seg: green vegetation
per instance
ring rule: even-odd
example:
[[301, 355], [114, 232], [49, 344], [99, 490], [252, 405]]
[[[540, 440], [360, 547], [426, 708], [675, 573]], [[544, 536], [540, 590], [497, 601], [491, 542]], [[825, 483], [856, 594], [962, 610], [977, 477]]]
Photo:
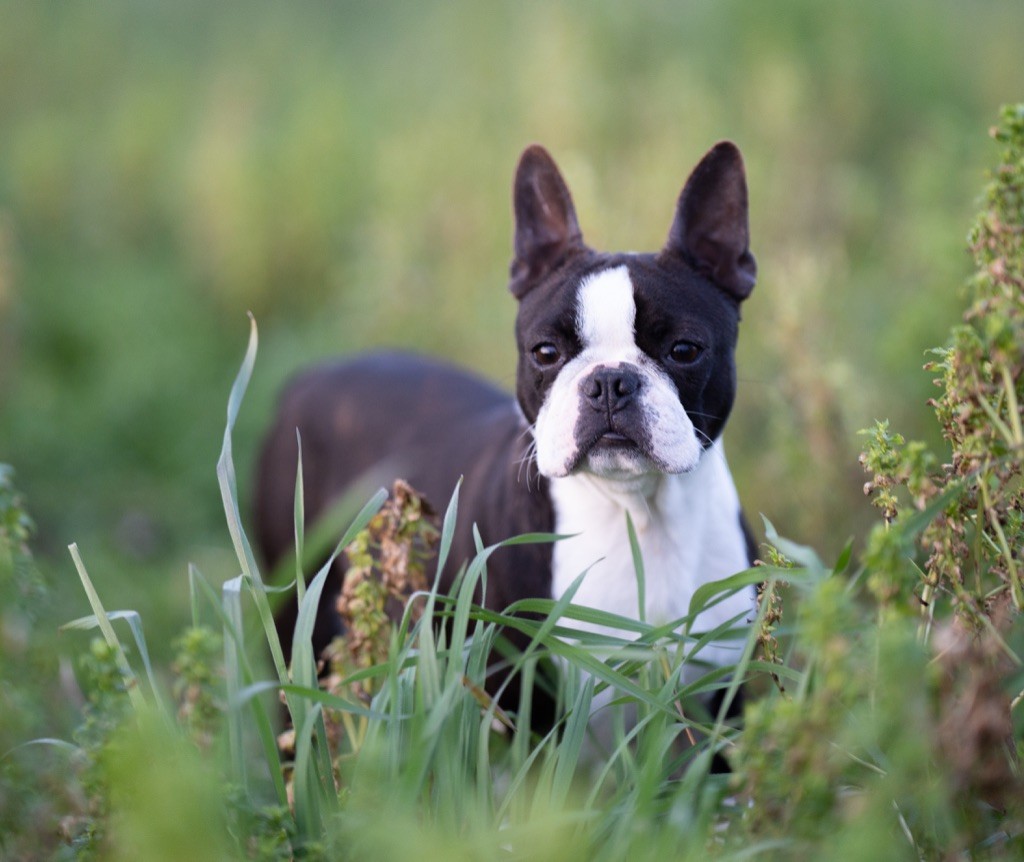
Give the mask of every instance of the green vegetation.
[[[1002, 153], [969, 239], [975, 269], [967, 284], [961, 238], [991, 146], [980, 133], [1000, 102], [1017, 100], [1024, 21], [1016, 2], [859, 4], [825, 10], [815, 3], [620, 4], [487, 6], [468, 1], [388, 7], [237, 7], [230, 4], [5, 4], [0, 41], [0, 458], [0, 526], [0, 858], [521, 858], [1016, 859], [1024, 856], [1020, 756], [1024, 731], [1022, 416], [1024, 393], [1024, 112], [1007, 108], [995, 136]], [[451, 619], [442, 636], [411, 611], [395, 629], [371, 613], [389, 598], [354, 579], [350, 606], [367, 638], [340, 649], [327, 690], [316, 689], [312, 656], [300, 646], [290, 675], [279, 659], [261, 575], [245, 541], [248, 465], [282, 377], [311, 358], [384, 342], [443, 352], [507, 381], [513, 304], [502, 289], [509, 242], [508, 177], [521, 145], [542, 139], [564, 166], [594, 244], [648, 248], [659, 243], [686, 167], [718, 137], [737, 139], [747, 159], [761, 281], [744, 314], [740, 396], [727, 443], [744, 501], [805, 545], [768, 533], [764, 565], [731, 583], [764, 581], [760, 617], [731, 676], [681, 677], [690, 638], [627, 620], [601, 619], [624, 635], [563, 642], [561, 618], [588, 619], [591, 611], [537, 600], [527, 622], [473, 608], [468, 600], [487, 551], [469, 565], [456, 596], [421, 591], [415, 602]], [[556, 656], [563, 663], [558, 734], [529, 734], [518, 710], [499, 711], [480, 686], [500, 624], [527, 626], [535, 645], [514, 667], [529, 682]], [[250, 351], [230, 401], [227, 443], [214, 487], [218, 424], [246, 308], [261, 321], [260, 367], [239, 413], [255, 354]], [[373, 517], [379, 496], [356, 519], [345, 543], [401, 542], [427, 522]], [[638, 723], [615, 723], [597, 758], [585, 729], [590, 703], [610, 686]], [[744, 679], [756, 694], [741, 732], [702, 709], [698, 694], [733, 690]], [[921, 374], [918, 361], [967, 305], [966, 315]], [[297, 732], [275, 738], [279, 689]], [[732, 776], [709, 773], [712, 752], [728, 757]]]
[[0, 456], [14, 466], [39, 528], [35, 554], [54, 588], [47, 620], [54, 627], [82, 610], [64, 547], [78, 539], [100, 582], [154, 627], [153, 651], [164, 660], [188, 596], [179, 574], [192, 561], [217, 581], [234, 575], [212, 474], [223, 401], [249, 309], [261, 323], [261, 365], [238, 428], [240, 497], [245, 508], [252, 459], [280, 382], [296, 368], [328, 355], [385, 343], [441, 353], [508, 384], [513, 363], [513, 303], [504, 288], [511, 249], [510, 183], [516, 157], [533, 140], [549, 145], [573, 188], [585, 235], [601, 247], [651, 249], [662, 243], [685, 173], [714, 141], [729, 136], [741, 145], [750, 175], [752, 234], [761, 280], [744, 311], [738, 399], [726, 445], [748, 512], [767, 512], [784, 532], [833, 555], [873, 517], [860, 491], [857, 430], [884, 416], [910, 435], [938, 442], [923, 402], [932, 393], [915, 360], [941, 339], [960, 308], [955, 289], [967, 271], [961, 243], [988, 156], [983, 133], [1000, 104], [1020, 100], [1019, 52], [1024, 26], [1019, 0], [863, 2], [825, 8], [816, 0], [694, 2], [432, 3], [299, 5], [99, 0], [88, 4], [0, 3]]
[[[948, 462], [877, 423], [862, 458], [882, 521], [871, 531], [862, 566], [855, 567], [849, 547], [827, 568], [813, 550], [778, 537], [769, 524], [764, 564], [696, 592], [687, 618], [662, 628], [571, 605], [574, 587], [559, 601], [534, 598], [498, 614], [471, 605], [492, 548], [483, 548], [463, 569], [449, 597], [427, 588], [420, 549], [435, 542], [443, 566], [459, 509], [456, 492], [438, 530], [412, 490], [397, 486], [391, 503], [381, 491], [360, 511], [336, 548], [352, 550], [341, 606], [350, 629], [322, 686], [310, 645], [313, 620], [330, 560], [300, 593], [292, 666], [286, 667], [270, 614], [270, 592], [252, 555], [239, 515], [232, 435], [256, 361], [256, 327], [229, 400], [227, 427], [217, 471], [229, 531], [241, 572], [217, 592], [194, 567], [190, 572], [192, 624], [176, 642], [174, 707], [153, 669], [138, 613], [106, 611], [75, 545], [70, 550], [93, 613], [64, 627], [101, 630], [78, 664], [86, 701], [72, 742], [39, 738], [6, 752], [0, 791], [11, 800], [4, 850], [21, 857], [52, 850], [37, 829], [60, 808], [65, 856], [122, 859], [392, 859], [404, 853], [427, 859], [947, 859], [1019, 859], [1024, 851], [1024, 789], [1019, 758], [1024, 749], [1024, 588], [1024, 483], [1024, 105], [1007, 108], [995, 136], [1004, 148], [971, 239], [977, 268], [963, 321], [932, 367], [941, 373], [935, 411], [952, 456]], [[14, 608], [31, 606], [40, 589], [27, 546], [31, 525], [5, 471], [0, 476], [0, 581]], [[529, 633], [530, 647], [503, 660], [525, 683], [518, 709], [507, 713], [484, 693], [484, 679], [505, 625]], [[691, 631], [690, 621], [710, 603], [752, 582], [761, 584], [758, 618], [750, 631], [737, 619], [709, 633]], [[529, 727], [532, 683], [551, 656], [559, 659], [558, 726], [546, 735]], [[709, 641], [743, 637], [739, 662], [692, 677]], [[762, 690], [737, 731], [723, 717], [742, 682]], [[40, 782], [76, 778], [54, 811], [33, 810]], [[273, 717], [279, 691], [292, 728], [276, 738]], [[572, 631], [571, 619], [611, 626], [622, 636]], [[386, 622], [384, 603], [411, 595], [398, 624]], [[2, 620], [15, 658], [20, 614]], [[47, 746], [58, 762], [42, 769], [25, 766]], [[724, 692], [722, 709], [709, 716], [700, 697]], [[728, 757], [732, 774], [711, 772], [715, 753]], [[793, 624], [784, 624], [792, 592], [801, 594]], [[269, 646], [273, 670], [263, 672], [255, 657]], [[14, 694], [34, 687], [16, 678], [1, 681]], [[553, 541], [555, 536], [526, 536], [511, 541]], [[613, 699], [591, 717], [604, 691]], [[295, 526], [303, 543], [301, 504]], [[611, 730], [595, 736], [595, 719]]]

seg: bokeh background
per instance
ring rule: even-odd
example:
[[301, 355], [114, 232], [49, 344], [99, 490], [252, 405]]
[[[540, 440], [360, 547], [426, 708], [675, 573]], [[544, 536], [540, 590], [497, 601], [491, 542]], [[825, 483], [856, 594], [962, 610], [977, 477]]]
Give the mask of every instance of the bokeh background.
[[57, 622], [87, 612], [65, 545], [76, 540], [108, 606], [139, 609], [156, 654], [186, 619], [188, 561], [216, 583], [235, 574], [214, 475], [228, 390], [245, 348], [250, 309], [260, 325], [260, 354], [235, 441], [243, 495], [276, 392], [290, 372], [322, 357], [385, 344], [444, 354], [511, 387], [514, 303], [505, 288], [512, 227], [508, 191], [520, 149], [537, 140], [554, 152], [573, 190], [585, 236], [598, 248], [649, 250], [661, 246], [681, 184], [704, 151], [722, 137], [738, 141], [747, 160], [759, 284], [744, 309], [738, 398], [726, 445], [747, 510], [769, 516], [781, 533], [833, 554], [872, 517], [863, 497], [857, 431], [884, 417], [909, 436], [933, 437], [925, 350], [942, 343], [959, 314], [959, 287], [969, 270], [964, 241], [995, 146], [985, 134], [1002, 103], [1024, 99], [1024, 7], [1019, 0], [940, 0], [612, 2], [207, 3], [194, 0], [62, 3], [0, 2], [0, 460], [11, 463], [39, 527], [36, 545]]

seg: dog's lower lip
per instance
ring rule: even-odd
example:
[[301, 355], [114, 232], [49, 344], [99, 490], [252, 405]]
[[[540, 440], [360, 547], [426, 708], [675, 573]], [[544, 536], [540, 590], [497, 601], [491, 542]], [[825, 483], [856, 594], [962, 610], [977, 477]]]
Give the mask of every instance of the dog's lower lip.
[[600, 439], [600, 441], [607, 442], [631, 442], [629, 438], [622, 434], [614, 431], [610, 431], [604, 433]]

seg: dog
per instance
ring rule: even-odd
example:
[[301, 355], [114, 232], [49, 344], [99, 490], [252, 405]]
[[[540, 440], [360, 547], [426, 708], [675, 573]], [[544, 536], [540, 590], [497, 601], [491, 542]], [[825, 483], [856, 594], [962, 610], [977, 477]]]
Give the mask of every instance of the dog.
[[[642, 616], [625, 514], [632, 518], [645, 569], [645, 620], [660, 625], [687, 615], [692, 595], [702, 585], [748, 568], [755, 552], [720, 442], [736, 393], [735, 351], [741, 305], [754, 287], [757, 266], [749, 248], [747, 185], [741, 153], [732, 142], [720, 142], [701, 159], [682, 188], [665, 245], [658, 253], [603, 253], [585, 245], [568, 187], [548, 151], [535, 145], [523, 151], [514, 178], [514, 254], [509, 287], [519, 306], [515, 327], [518, 356], [515, 397], [471, 374], [441, 362], [400, 353], [378, 353], [312, 368], [288, 384], [259, 459], [255, 509], [257, 538], [264, 560], [272, 566], [293, 549], [293, 493], [297, 464], [296, 428], [301, 436], [306, 518], [312, 522], [358, 478], [377, 466], [379, 479], [403, 478], [436, 506], [445, 504], [462, 476], [458, 524], [441, 586], [448, 588], [460, 564], [475, 555], [474, 523], [485, 545], [526, 533], [555, 533], [570, 536], [554, 543], [504, 546], [488, 563], [487, 605], [498, 611], [523, 598], [558, 597], [586, 570], [573, 602], [635, 618]], [[328, 577], [313, 634], [316, 655], [341, 631], [335, 608], [342, 569], [337, 563]], [[702, 613], [695, 629], [705, 631], [754, 612], [754, 590], [742, 590]], [[701, 649], [699, 658], [722, 666], [738, 659], [738, 648], [716, 642]], [[289, 650], [296, 613], [294, 603], [276, 616], [285, 651]]]

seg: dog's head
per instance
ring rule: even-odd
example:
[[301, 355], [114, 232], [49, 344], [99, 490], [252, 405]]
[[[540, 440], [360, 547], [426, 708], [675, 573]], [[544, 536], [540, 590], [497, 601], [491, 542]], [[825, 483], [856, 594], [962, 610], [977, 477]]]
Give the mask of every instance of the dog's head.
[[514, 183], [515, 239], [510, 288], [520, 303], [516, 329], [519, 357], [517, 396], [522, 412], [533, 427], [539, 471], [550, 478], [585, 472], [608, 478], [627, 478], [653, 473], [683, 473], [695, 468], [703, 451], [720, 435], [736, 394], [734, 357], [740, 305], [754, 287], [756, 268], [749, 246], [746, 181], [739, 149], [727, 141], [713, 147], [695, 168], [683, 188], [665, 247], [654, 254], [611, 254], [596, 252], [584, 243], [568, 188], [549, 154], [540, 146], [529, 147], [521, 157]]

